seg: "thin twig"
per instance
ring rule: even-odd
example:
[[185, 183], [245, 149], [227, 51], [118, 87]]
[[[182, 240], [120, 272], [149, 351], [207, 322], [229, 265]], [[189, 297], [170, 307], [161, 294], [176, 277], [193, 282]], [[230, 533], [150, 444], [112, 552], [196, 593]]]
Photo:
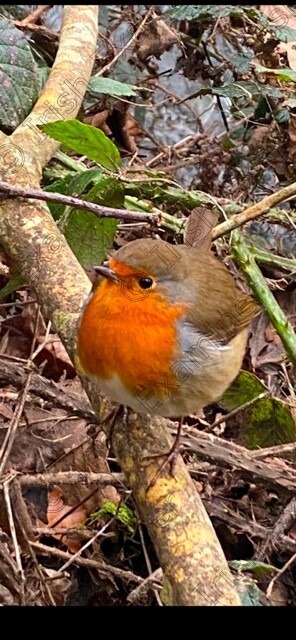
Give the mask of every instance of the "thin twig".
[[154, 10], [154, 6], [150, 7], [141, 23], [133, 35], [130, 39], [109, 63], [102, 68], [94, 77], [98, 77], [102, 75], [108, 71], [126, 51], [136, 39], [140, 32], [141, 32], [147, 21], [150, 17]]
[[287, 536], [291, 527], [295, 522], [296, 508], [296, 498], [293, 497], [289, 502], [281, 513], [274, 525], [272, 531], [266, 536], [262, 545], [259, 551], [256, 555], [256, 560], [264, 560], [272, 549], [276, 541], [281, 540], [284, 536], [285, 532]]
[[67, 471], [65, 472], [31, 474], [26, 474], [17, 476], [21, 486], [28, 486], [32, 487], [37, 486], [42, 486], [50, 484], [62, 485], [67, 484], [88, 484], [86, 485], [95, 484], [99, 484], [100, 486], [111, 485], [122, 486], [125, 479], [124, 473], [97, 473], [77, 471]]
[[[53, 537], [59, 535], [70, 537], [74, 536], [83, 539], [93, 539], [93, 531], [89, 531], [85, 526], [81, 525], [77, 525], [77, 527], [66, 528], [60, 527], [35, 527], [34, 531], [39, 537], [44, 536], [49, 536]], [[117, 537], [115, 532], [109, 532], [107, 533], [103, 533], [101, 534], [104, 539]]]
[[[134, 582], [141, 585], [144, 579], [136, 575], [130, 571], [123, 570], [103, 562], [86, 558], [75, 557], [74, 563], [83, 566], [97, 569], [100, 573], [108, 576], [110, 574], [116, 577], [129, 582]], [[73, 558], [70, 554], [57, 548], [51, 547], [38, 542], [30, 542], [31, 546], [39, 553], [43, 555], [53, 555], [67, 561]]]
[[50, 602], [51, 606], [57, 606], [49, 585], [43, 573], [43, 567], [41, 567], [38, 561], [34, 550], [31, 545], [27, 535], [26, 530], [20, 519], [19, 523], [18, 523], [22, 531], [24, 538], [26, 539], [28, 551], [39, 575], [40, 581], [43, 587], [46, 592]]
[[[82, 552], [86, 550], [94, 541], [102, 535], [104, 534], [105, 530], [109, 527], [110, 523], [109, 519], [108, 522], [98, 531], [75, 553], [66, 561], [64, 565], [58, 569], [56, 575], [63, 573], [76, 559], [81, 557]], [[115, 515], [111, 520], [111, 521], [115, 519]]]
[[266, 593], [266, 598], [270, 598], [274, 584], [286, 571], [296, 560], [296, 552], [286, 563], [278, 572], [271, 581], [268, 586]]
[[4, 472], [5, 468], [16, 434], [18, 426], [24, 407], [31, 382], [32, 372], [29, 372], [25, 385], [22, 391], [20, 392], [19, 397], [18, 405], [13, 418], [10, 423], [4, 440], [0, 452], [0, 478]]
[[287, 453], [296, 453], [296, 442], [291, 443], [283, 444], [257, 450], [253, 450], [249, 452], [251, 457], [254, 459], [262, 459], [277, 456], [275, 457], [280, 457]]
[[[49, 402], [54, 406], [65, 410], [91, 423], [98, 424], [97, 418], [87, 400], [81, 399], [81, 394], [79, 395], [74, 392], [71, 395], [67, 390], [67, 393], [62, 389], [53, 381], [48, 380], [37, 373], [32, 372], [31, 380], [30, 393], [34, 393], [38, 397]], [[17, 357], [17, 365], [13, 362], [5, 362], [6, 357], [4, 353], [0, 355], [0, 384], [12, 384], [18, 388], [23, 387], [26, 381], [26, 374], [28, 370], [25, 366], [27, 361], [20, 361]]]
[[[152, 574], [152, 568], [149, 556], [146, 548], [145, 541], [141, 524], [139, 519], [139, 523], [138, 527], [143, 553], [147, 568], [148, 572], [150, 578]], [[163, 606], [163, 603], [161, 599], [157, 589], [153, 588], [154, 594], [156, 599], [159, 606]]]
[[103, 206], [74, 197], [52, 192], [47, 192], [40, 189], [29, 188], [25, 188], [7, 183], [7, 182], [0, 180], [0, 192], [4, 193], [9, 197], [19, 197], [29, 199], [36, 199], [51, 202], [55, 202], [80, 209], [90, 211], [98, 217], [113, 218], [127, 220], [135, 220], [145, 222], [149, 222], [154, 224], [161, 222], [158, 216], [135, 211], [130, 211], [123, 209], [119, 209]]
[[222, 423], [227, 421], [228, 419], [233, 417], [234, 416], [239, 412], [247, 408], [253, 404], [257, 401], [269, 395], [269, 391], [265, 391], [260, 394], [254, 398], [253, 398], [242, 405], [234, 409], [228, 413], [222, 416], [213, 423], [208, 426], [203, 430], [206, 431], [210, 431]]
[[144, 580], [141, 585], [133, 589], [127, 597], [127, 601], [131, 604], [137, 604], [141, 600], [143, 596], [147, 591], [151, 589], [151, 585], [153, 585], [155, 591], [161, 589], [161, 582], [163, 573], [161, 568], [158, 568], [146, 578]]
[[44, 12], [48, 11], [52, 6], [53, 5], [38, 5], [36, 9], [34, 10], [26, 17], [23, 20], [19, 21], [18, 26], [27, 27], [25, 26], [31, 25], [36, 23]]
[[13, 543], [15, 553], [16, 561], [19, 573], [21, 580], [21, 596], [23, 600], [24, 595], [24, 591], [25, 577], [22, 565], [21, 556], [18, 542], [16, 532], [13, 515], [10, 498], [9, 491], [9, 482], [5, 482], [3, 485], [3, 491], [6, 509], [9, 525], [11, 535]]

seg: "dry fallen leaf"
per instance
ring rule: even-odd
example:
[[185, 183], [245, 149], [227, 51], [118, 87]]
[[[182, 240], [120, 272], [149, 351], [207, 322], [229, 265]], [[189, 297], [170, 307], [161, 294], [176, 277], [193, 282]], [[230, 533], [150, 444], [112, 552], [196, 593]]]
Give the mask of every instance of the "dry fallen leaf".
[[139, 36], [136, 47], [137, 54], [141, 61], [145, 61], [150, 56], [154, 55], [155, 57], [159, 57], [164, 51], [168, 49], [174, 44], [180, 41], [180, 37], [177, 31], [168, 26], [162, 19], [155, 22], [152, 22], [143, 30]]
[[[58, 528], [66, 529], [73, 528], [79, 524], [84, 524], [87, 514], [84, 506], [77, 507], [74, 511], [67, 515], [72, 508], [72, 507], [63, 503], [63, 491], [59, 486], [54, 485], [52, 490], [48, 492], [48, 503], [47, 516], [48, 524], [46, 524], [40, 520], [38, 520], [38, 525], [42, 528], [55, 526], [56, 521], [59, 521]], [[80, 548], [81, 545], [79, 540], [62, 534], [56, 534], [52, 536], [64, 543], [69, 549], [73, 553], [77, 552]]]
[[296, 122], [295, 118], [291, 116], [290, 119], [288, 130], [288, 134], [290, 141], [289, 148], [288, 146], [289, 157], [292, 162], [294, 162], [296, 153]]
[[102, 111], [100, 111], [97, 113], [91, 114], [83, 118], [83, 122], [86, 124], [89, 124], [93, 126], [102, 130], [105, 135], [110, 136], [112, 135], [112, 132], [110, 128], [107, 124], [106, 121], [109, 115], [109, 111], [110, 110], [106, 109]]
[[[270, 18], [271, 22], [278, 26], [287, 27], [294, 29], [296, 29], [296, 15], [287, 7], [283, 5], [261, 5], [260, 9], [264, 14]], [[290, 41], [286, 43], [282, 42], [277, 46], [276, 51], [278, 53], [286, 53], [289, 65], [292, 70], [296, 70], [296, 41]]]

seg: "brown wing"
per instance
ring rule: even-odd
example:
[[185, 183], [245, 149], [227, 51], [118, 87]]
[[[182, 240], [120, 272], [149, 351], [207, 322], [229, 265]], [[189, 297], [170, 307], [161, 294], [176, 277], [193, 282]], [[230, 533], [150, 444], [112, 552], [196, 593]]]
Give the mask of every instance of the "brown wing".
[[232, 338], [249, 325], [259, 308], [251, 296], [247, 295], [238, 288], [233, 277], [222, 263], [212, 255], [200, 252], [192, 262], [192, 266], [190, 278], [192, 278], [192, 286], [196, 292], [196, 300], [194, 305], [190, 310], [186, 318], [193, 325], [203, 334], [224, 344], [228, 343]]

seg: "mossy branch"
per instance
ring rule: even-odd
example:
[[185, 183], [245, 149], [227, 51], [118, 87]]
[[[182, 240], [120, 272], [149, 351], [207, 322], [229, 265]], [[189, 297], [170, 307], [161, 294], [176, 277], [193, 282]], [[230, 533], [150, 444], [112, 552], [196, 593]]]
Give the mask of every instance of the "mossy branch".
[[236, 229], [232, 235], [232, 243], [233, 253], [236, 260], [247, 279], [254, 293], [266, 311], [272, 323], [281, 339], [288, 356], [294, 365], [296, 365], [296, 336], [291, 324], [278, 304], [268, 286], [265, 279], [256, 263], [255, 257], [245, 241], [241, 233]]

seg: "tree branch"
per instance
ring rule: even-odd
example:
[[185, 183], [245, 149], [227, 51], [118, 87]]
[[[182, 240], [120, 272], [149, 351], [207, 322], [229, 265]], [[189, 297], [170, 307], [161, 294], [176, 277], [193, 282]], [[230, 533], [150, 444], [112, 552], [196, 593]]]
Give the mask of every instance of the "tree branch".
[[212, 238], [214, 240], [242, 225], [268, 212], [273, 207], [296, 195], [296, 181], [290, 185], [286, 186], [275, 193], [262, 199], [260, 202], [253, 205], [244, 210], [243, 212], [239, 213], [228, 220], [218, 225], [213, 229]]
[[19, 197], [29, 199], [34, 199], [51, 202], [55, 202], [80, 209], [86, 210], [91, 212], [98, 217], [114, 218], [131, 221], [137, 221], [153, 223], [160, 222], [161, 217], [159, 215], [147, 214], [140, 212], [129, 211], [125, 209], [119, 209], [103, 206], [75, 197], [53, 192], [47, 192], [40, 189], [26, 188], [16, 185], [12, 185], [4, 181], [0, 180], [0, 192], [5, 193], [7, 197]]
[[257, 265], [254, 256], [251, 252], [241, 233], [236, 230], [233, 235], [233, 249], [234, 255], [242, 271], [245, 275], [249, 283], [257, 298], [265, 309], [271, 321], [282, 341], [284, 347], [292, 363], [296, 364], [296, 336], [291, 324], [271, 292], [260, 269]]

